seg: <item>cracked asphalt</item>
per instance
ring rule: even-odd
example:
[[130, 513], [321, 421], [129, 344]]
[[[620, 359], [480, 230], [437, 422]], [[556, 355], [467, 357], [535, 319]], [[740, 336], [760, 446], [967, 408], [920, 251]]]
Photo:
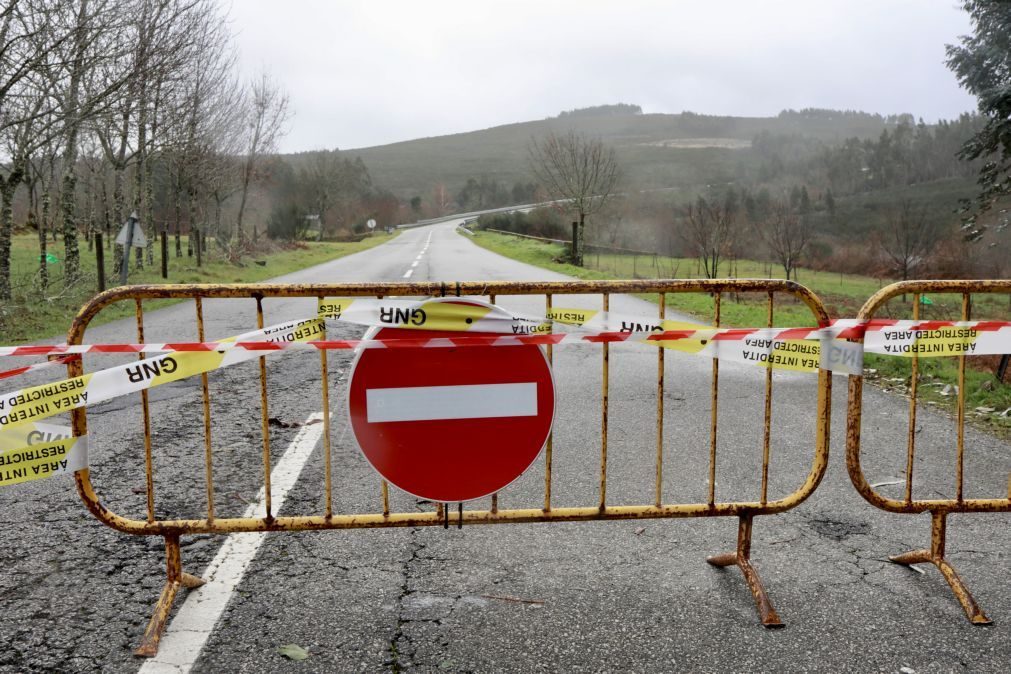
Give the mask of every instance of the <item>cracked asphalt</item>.
[[[922, 573], [887, 562], [888, 555], [929, 545], [929, 517], [890, 515], [867, 504], [851, 486], [844, 467], [845, 379], [833, 380], [832, 454], [825, 481], [808, 501], [781, 515], [756, 518], [752, 557], [786, 629], [764, 630], [738, 570], [709, 567], [705, 556], [734, 549], [737, 521], [727, 518], [504, 525], [268, 534], [197, 660], [193, 672], [293, 672], [706, 671], [1005, 672], [1011, 669], [1011, 568], [1009, 514], [955, 515], [949, 519], [948, 556], [995, 625], [971, 626], [938, 571], [925, 566]], [[0, 490], [0, 672], [134, 672], [143, 662], [132, 655], [163, 583], [162, 541], [120, 534], [96, 522], [82, 506], [69, 479], [59, 478]], [[405, 231], [386, 245], [277, 280], [329, 282], [401, 279], [412, 268], [411, 280], [552, 279], [560, 276], [484, 252], [456, 233], [452, 222]], [[622, 344], [611, 349], [608, 503], [650, 503], [654, 493], [656, 351]], [[554, 439], [553, 505], [595, 505], [598, 493], [600, 347], [578, 346], [554, 351], [558, 403]], [[240, 515], [255, 498], [263, 480], [256, 361], [211, 373], [216, 509], [219, 516]], [[201, 391], [198, 377], [150, 391], [158, 517], [194, 516], [205, 508]], [[668, 352], [666, 368], [664, 501], [693, 503], [705, 499], [709, 424], [709, 360]], [[764, 372], [726, 362], [721, 367], [717, 499], [755, 499], [760, 485]], [[137, 395], [89, 409], [95, 489], [116, 512], [144, 517], [143, 431]], [[776, 373], [770, 497], [786, 496], [802, 483], [810, 465], [815, 428], [814, 377]], [[275, 464], [309, 415], [321, 409], [319, 356], [294, 352], [268, 360], [270, 437]], [[373, 512], [380, 508], [379, 481], [355, 445], [342, 410], [350, 356], [336, 351], [329, 356], [333, 417], [334, 505], [336, 512]], [[864, 415], [865, 467], [871, 483], [901, 479], [905, 454], [907, 400], [866, 387]], [[917, 420], [918, 456], [913, 492], [918, 496], [948, 496], [953, 492], [954, 424], [946, 414], [921, 408]], [[967, 430], [966, 496], [1004, 496], [1011, 467], [1011, 446], [971, 429]], [[282, 514], [320, 514], [323, 506], [323, 452], [317, 446], [284, 504]], [[206, 302], [208, 340], [242, 332], [256, 324], [251, 301]], [[195, 339], [192, 306], [183, 304], [148, 313], [145, 328], [149, 341]], [[500, 508], [539, 507], [543, 500], [544, 460], [540, 460], [500, 496]], [[200, 536], [182, 540], [184, 569], [200, 575], [225, 538]], [[266, 300], [267, 323], [313, 315], [315, 300]], [[89, 330], [87, 341], [132, 339], [133, 322], [117, 322]], [[391, 490], [394, 511], [431, 511], [433, 505]], [[632, 297], [614, 297], [613, 310], [654, 313], [655, 307]], [[499, 298], [506, 307], [534, 312], [542, 305], [534, 298]], [[303, 662], [288, 661], [277, 648], [296, 643], [309, 653]], [[3, 390], [47, 381], [52, 375], [33, 372]], [[88, 370], [122, 361], [107, 356], [87, 360]], [[362, 330], [343, 325], [328, 334], [353, 337]], [[883, 493], [901, 495], [902, 484], [880, 487]], [[595, 307], [595, 298], [574, 298], [572, 303]]]

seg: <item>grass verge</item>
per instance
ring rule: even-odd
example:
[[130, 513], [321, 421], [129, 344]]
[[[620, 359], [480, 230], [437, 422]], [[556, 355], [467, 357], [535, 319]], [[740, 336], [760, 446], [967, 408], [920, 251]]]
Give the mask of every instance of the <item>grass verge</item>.
[[[80, 307], [95, 294], [97, 287], [97, 268], [95, 252], [82, 242], [81, 255], [82, 277], [68, 288], [64, 282], [62, 244], [49, 243], [49, 250], [57, 260], [48, 265], [50, 280], [47, 289], [40, 288], [38, 240], [35, 235], [18, 235], [12, 239], [12, 270], [13, 300], [0, 305], [0, 343], [12, 345], [65, 334]], [[132, 284], [159, 283], [251, 283], [266, 280], [371, 248], [389, 240], [396, 235], [378, 234], [358, 242], [303, 242], [288, 245], [272, 244], [269, 248], [245, 258], [240, 265], [233, 264], [217, 251], [213, 240], [208, 242], [209, 255], [198, 268], [195, 257], [186, 256], [187, 240], [185, 236], [180, 240], [182, 256], [176, 257], [174, 240], [170, 238], [168, 280], [161, 277], [160, 249], [155, 250], [154, 264], [137, 269], [131, 260], [129, 280]], [[100, 312], [91, 325], [96, 325], [134, 314], [133, 304], [118, 303]], [[119, 279], [113, 268], [112, 251], [105, 251], [106, 287], [117, 287]], [[157, 300], [144, 303], [147, 310], [171, 304], [174, 300]]]

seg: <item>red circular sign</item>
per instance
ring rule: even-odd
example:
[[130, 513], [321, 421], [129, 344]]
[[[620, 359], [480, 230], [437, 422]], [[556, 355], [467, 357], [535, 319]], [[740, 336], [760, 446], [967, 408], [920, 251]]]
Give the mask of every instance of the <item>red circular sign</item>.
[[[353, 366], [349, 384], [348, 407], [352, 430], [365, 457], [387, 481], [414, 496], [438, 502], [468, 501], [495, 493], [519, 477], [536, 460], [550, 432], [554, 413], [554, 385], [551, 371], [540, 346], [498, 346], [368, 349], [360, 352]], [[391, 328], [374, 329], [372, 338], [437, 338], [488, 333], [425, 331]], [[488, 306], [479, 302], [454, 300], [461, 303]]]

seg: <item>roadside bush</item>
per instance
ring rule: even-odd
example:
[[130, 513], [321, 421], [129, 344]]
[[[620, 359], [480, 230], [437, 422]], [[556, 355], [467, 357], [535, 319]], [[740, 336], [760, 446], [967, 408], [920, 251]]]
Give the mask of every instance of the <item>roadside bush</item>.
[[561, 215], [556, 210], [549, 208], [539, 208], [527, 213], [518, 212], [510, 213], [498, 213], [482, 215], [478, 220], [477, 229], [493, 229], [527, 235], [547, 238], [568, 239], [567, 229]]
[[270, 215], [267, 222], [267, 236], [272, 239], [278, 239], [290, 241], [303, 238], [308, 228], [307, 214], [305, 210], [293, 203], [289, 203], [275, 206]]

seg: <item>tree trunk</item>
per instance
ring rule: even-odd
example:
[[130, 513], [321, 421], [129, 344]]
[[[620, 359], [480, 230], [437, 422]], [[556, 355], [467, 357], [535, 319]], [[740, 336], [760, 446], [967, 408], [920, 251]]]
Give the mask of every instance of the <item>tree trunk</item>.
[[13, 215], [12, 204], [17, 180], [7, 179], [0, 188], [0, 198], [2, 198], [2, 208], [0, 208], [0, 299], [7, 300], [12, 299], [11, 272], [10, 268], [13, 221]]
[[35, 222], [35, 214], [34, 209], [29, 209], [28, 216], [28, 222], [29, 226], [36, 225], [38, 229], [37, 233], [39, 245], [40, 260], [39, 263], [39, 289], [43, 294], [47, 292], [49, 280], [47, 256], [47, 237], [43, 226], [39, 223]]
[[188, 203], [188, 207], [190, 226], [191, 232], [196, 231], [198, 238], [196, 244], [196, 261], [198, 267], [202, 266], [203, 260], [203, 240], [200, 238], [203, 234], [203, 227], [196, 227], [197, 217], [197, 213], [196, 202], [192, 190], [187, 190]]
[[573, 262], [574, 265], [582, 267], [584, 262], [585, 227], [585, 212], [579, 212], [579, 222], [577, 230], [576, 245], [576, 251], [575, 258]]
[[84, 56], [90, 41], [88, 25], [90, 21], [88, 0], [82, 0], [77, 13], [73, 52], [73, 63], [64, 106], [66, 113], [61, 203], [62, 207], [62, 230], [65, 248], [64, 261], [64, 272], [67, 285], [73, 282], [80, 276], [80, 259], [75, 212], [76, 165], [78, 154], [78, 138], [81, 124], [79, 98], [81, 83], [84, 76]]

